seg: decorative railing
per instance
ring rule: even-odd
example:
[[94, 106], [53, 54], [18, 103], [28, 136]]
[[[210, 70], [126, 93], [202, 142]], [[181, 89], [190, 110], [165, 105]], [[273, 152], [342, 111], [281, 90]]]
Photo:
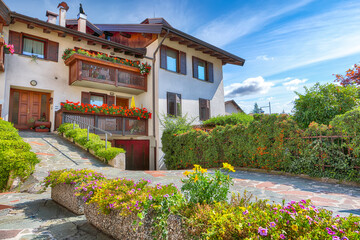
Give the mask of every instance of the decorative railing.
[[[124, 91], [124, 87], [135, 90], [131, 93], [139, 93], [147, 91], [147, 76], [140, 74], [139, 68], [134, 67], [121, 64], [114, 63], [78, 54], [74, 54], [64, 62], [65, 64], [70, 67], [69, 85], [79, 85], [79, 82], [83, 81], [87, 81], [100, 84], [96, 85], [96, 88], [104, 89], [109, 90], [109, 89], [116, 91]], [[93, 85], [89, 84], [89, 88]]]
[[[104, 130], [113, 134], [126, 135], [148, 135], [148, 123], [147, 119], [139, 119], [135, 117], [129, 117], [110, 115], [100, 114], [84, 113], [62, 109], [59, 109], [55, 114], [55, 130], [63, 123], [71, 122], [67, 116], [71, 116], [71, 119], [78, 121], [81, 128], [85, 128], [89, 125], [93, 126], [100, 129]], [[103, 134], [96, 130], [97, 129], [92, 129], [91, 132], [97, 134]]]

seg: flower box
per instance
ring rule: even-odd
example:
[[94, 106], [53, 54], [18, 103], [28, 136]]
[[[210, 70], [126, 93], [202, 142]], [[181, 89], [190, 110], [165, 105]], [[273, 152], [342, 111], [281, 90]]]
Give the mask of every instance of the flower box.
[[36, 127], [35, 130], [37, 132], [48, 132], [51, 130], [48, 128], [42, 128]]
[[45, 126], [47, 128], [51, 128], [51, 122], [49, 121], [35, 121], [34, 124], [35, 127]]
[[[151, 213], [146, 216], [141, 226], [132, 224], [135, 221], [140, 221], [136, 214], [128, 216], [121, 216], [119, 210], [111, 210], [109, 214], [104, 214], [100, 212], [98, 206], [94, 203], [89, 204], [85, 204], [84, 211], [85, 216], [88, 222], [106, 234], [107, 234], [118, 240], [129, 239], [155, 239], [152, 235], [153, 227], [153, 221]], [[174, 240], [177, 239], [185, 239], [185, 231], [182, 227], [181, 222], [181, 218], [173, 215], [169, 217], [168, 224], [168, 239]]]
[[74, 213], [78, 215], [83, 215], [84, 213], [84, 205], [85, 205], [81, 198], [82, 197], [75, 196], [75, 185], [73, 184], [58, 184], [51, 188], [51, 198], [56, 202], [69, 210]]

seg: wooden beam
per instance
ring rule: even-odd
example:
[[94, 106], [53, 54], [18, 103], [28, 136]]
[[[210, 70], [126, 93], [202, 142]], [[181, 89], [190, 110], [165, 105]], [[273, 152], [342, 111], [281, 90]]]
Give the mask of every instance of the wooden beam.
[[187, 45], [191, 43], [191, 42], [184, 40], [183, 41], [179, 41], [179, 44], [183, 45]]
[[44, 28], [43, 31], [43, 33], [47, 33], [47, 34], [51, 33], [51, 30], [47, 28]]
[[126, 55], [133, 56], [134, 54], [128, 51], [125, 51], [124, 55], [125, 54]]
[[66, 37], [68, 35], [65, 33], [58, 33], [58, 37]]
[[207, 51], [202, 51], [203, 53], [207, 54], [211, 54], [215, 53], [211, 50], [205, 50]]
[[201, 47], [196, 47], [195, 50], [201, 51], [206, 50], [206, 48], [199, 46]]
[[189, 44], [191, 45], [187, 45], [187, 47], [192, 48], [198, 47], [200, 45], [194, 44]]
[[170, 40], [173, 41], [178, 41], [183, 40], [179, 37], [171, 37]]
[[110, 49], [112, 48], [108, 45], [102, 45], [102, 49]]
[[80, 42], [81, 40], [81, 38], [79, 37], [73, 37], [73, 41], [77, 41]]
[[138, 58], [143, 58], [143, 55], [141, 55], [135, 54], [135, 57]]
[[87, 41], [87, 44], [90, 45], [95, 45], [97, 44], [93, 41]]
[[28, 25], [27, 23], [27, 28], [30, 29], [34, 29], [35, 28], [34, 24], [29, 23]]
[[122, 32], [119, 32], [120, 35], [127, 38], [131, 38], [131, 34], [126, 33]]
[[124, 51], [118, 48], [114, 48], [114, 52], [118, 53], [122, 53]]

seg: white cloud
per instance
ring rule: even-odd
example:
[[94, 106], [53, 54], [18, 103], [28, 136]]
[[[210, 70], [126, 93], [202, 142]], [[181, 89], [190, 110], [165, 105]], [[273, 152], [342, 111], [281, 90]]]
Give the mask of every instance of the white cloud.
[[274, 57], [268, 57], [267, 55], [263, 55], [261, 56], [257, 56], [256, 59], [257, 60], [269, 61], [272, 60], [270, 61], [274, 60]]
[[224, 88], [225, 92], [225, 96], [226, 98], [230, 98], [239, 97], [247, 95], [264, 94], [268, 92], [274, 84], [271, 82], [266, 82], [263, 77], [259, 76], [260, 77], [253, 78], [249, 78], [247, 79], [241, 83], [234, 83]]
[[292, 79], [292, 80], [289, 79], [291, 79], [292, 78], [287, 78], [284, 80], [290, 80], [291, 81], [286, 82], [282, 84], [284, 85], [282, 86], [285, 86], [287, 90], [292, 91], [293, 91], [297, 90], [300, 86], [302, 84], [308, 81], [308, 79]]

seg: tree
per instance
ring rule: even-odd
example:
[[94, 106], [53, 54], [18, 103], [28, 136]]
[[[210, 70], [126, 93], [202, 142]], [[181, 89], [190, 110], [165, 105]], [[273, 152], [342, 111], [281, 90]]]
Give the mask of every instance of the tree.
[[354, 86], [338, 86], [334, 84], [322, 84], [317, 83], [309, 89], [305, 87], [305, 94], [301, 94], [295, 91], [299, 98], [295, 100], [294, 113], [294, 120], [298, 122], [299, 126], [303, 128], [307, 128], [311, 122], [315, 122], [328, 125], [331, 120], [337, 115], [342, 114], [352, 109], [360, 103], [360, 89]]
[[261, 108], [259, 108], [257, 103], [254, 104], [254, 110], [253, 108], [252, 113], [257, 114], [262, 113], [262, 112]]
[[346, 71], [346, 72], [345, 76], [338, 74], [335, 75], [336, 79], [335, 78], [335, 82], [341, 82], [339, 83], [343, 86], [353, 85], [357, 85], [360, 86], [360, 65], [355, 64], [353, 68]]

